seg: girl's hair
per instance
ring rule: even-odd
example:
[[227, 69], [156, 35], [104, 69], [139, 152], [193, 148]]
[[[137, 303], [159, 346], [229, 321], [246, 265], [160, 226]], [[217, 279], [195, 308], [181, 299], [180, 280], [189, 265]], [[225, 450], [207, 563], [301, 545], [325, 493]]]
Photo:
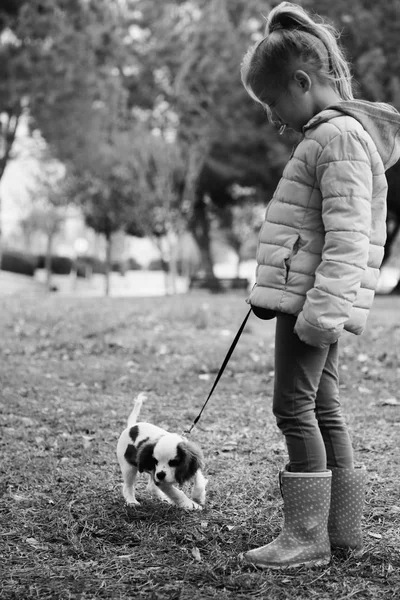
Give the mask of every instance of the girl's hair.
[[348, 100], [353, 98], [350, 69], [342, 50], [338, 44], [337, 39], [339, 35], [333, 27], [323, 21], [317, 22], [302, 8], [289, 2], [282, 2], [269, 13], [265, 30], [264, 38], [249, 49], [244, 58], [241, 67], [241, 75], [244, 86], [251, 97], [265, 107], [270, 114], [266, 95], [269, 89], [285, 89], [290, 79], [291, 74], [297, 69], [303, 68], [314, 75], [321, 81], [330, 81], [343, 100]]

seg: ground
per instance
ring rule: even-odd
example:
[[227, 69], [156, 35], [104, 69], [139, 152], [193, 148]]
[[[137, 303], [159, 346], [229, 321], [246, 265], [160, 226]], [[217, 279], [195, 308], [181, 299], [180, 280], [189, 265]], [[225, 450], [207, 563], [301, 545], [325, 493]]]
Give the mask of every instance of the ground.
[[201, 408], [232, 339], [247, 311], [243, 295], [190, 294], [164, 298], [72, 298], [19, 293], [0, 298], [1, 422], [0, 562], [4, 568], [0, 583], [1, 600], [91, 599], [179, 600], [222, 599], [399, 599], [400, 579], [400, 453], [400, 367], [398, 356], [400, 337], [400, 297], [377, 297], [365, 335], [358, 337], [344, 333], [341, 342], [341, 388], [344, 411], [352, 434], [357, 462], [367, 465], [368, 483], [363, 526], [365, 553], [360, 559], [337, 552], [328, 567], [280, 572], [261, 572], [244, 563], [240, 553], [273, 539], [282, 524], [282, 506], [276, 473], [286, 463], [286, 450], [271, 413], [274, 321], [262, 322], [252, 316], [221, 380], [191, 438], [203, 448], [209, 482], [206, 508], [201, 512], [185, 512], [147, 497], [144, 477], [139, 481], [140, 508], [125, 507], [115, 452], [116, 443], [138, 391], [147, 391], [148, 399], [142, 410], [142, 418], [179, 432], [189, 426]]

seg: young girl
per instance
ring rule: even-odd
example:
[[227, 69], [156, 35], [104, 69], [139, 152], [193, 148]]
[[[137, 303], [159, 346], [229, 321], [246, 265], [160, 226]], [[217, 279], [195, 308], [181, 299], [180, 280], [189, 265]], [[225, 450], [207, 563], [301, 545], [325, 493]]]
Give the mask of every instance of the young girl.
[[361, 524], [366, 468], [354, 468], [352, 445], [341, 413], [338, 378], [338, 339], [344, 329], [359, 335], [363, 331], [374, 296], [386, 238], [386, 171], [400, 156], [400, 115], [390, 106], [353, 99], [349, 68], [336, 41], [336, 32], [327, 24], [315, 21], [299, 6], [283, 2], [269, 13], [264, 38], [248, 51], [242, 63], [242, 80], [250, 96], [264, 106], [270, 119], [282, 129], [289, 127], [304, 135], [293, 152], [266, 212], [265, 222], [260, 232], [257, 256], [257, 281], [248, 300], [256, 313], [276, 314], [274, 414], [287, 443], [289, 462], [280, 475], [285, 521], [281, 534], [270, 544], [247, 552], [244, 558], [258, 567], [269, 568], [326, 564], [330, 558], [331, 547], [345, 547], [360, 552], [362, 548]]

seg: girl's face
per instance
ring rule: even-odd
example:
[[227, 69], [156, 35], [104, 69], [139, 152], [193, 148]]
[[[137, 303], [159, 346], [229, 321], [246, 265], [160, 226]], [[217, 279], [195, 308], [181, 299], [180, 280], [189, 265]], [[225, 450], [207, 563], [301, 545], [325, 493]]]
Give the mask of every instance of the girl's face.
[[304, 126], [313, 116], [310, 104], [306, 96], [298, 91], [295, 86], [289, 84], [288, 88], [273, 95], [271, 93], [271, 99], [268, 104], [273, 116], [271, 120], [279, 126], [284, 124], [296, 131], [301, 132]]
[[315, 114], [312, 90], [312, 85], [310, 77], [302, 71], [297, 71], [285, 89], [275, 92], [271, 92], [270, 96], [268, 99], [268, 105], [273, 115], [272, 120], [279, 126], [284, 124], [296, 131], [301, 132], [304, 126]]

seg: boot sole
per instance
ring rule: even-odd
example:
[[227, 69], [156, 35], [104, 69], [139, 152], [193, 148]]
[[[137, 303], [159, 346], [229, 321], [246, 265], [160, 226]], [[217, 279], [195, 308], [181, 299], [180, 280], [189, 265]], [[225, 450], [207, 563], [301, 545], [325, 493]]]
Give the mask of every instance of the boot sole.
[[331, 559], [330, 557], [323, 559], [312, 560], [308, 561], [304, 561], [296, 563], [283, 565], [271, 564], [258, 564], [254, 562], [249, 559], [244, 554], [244, 560], [249, 564], [257, 568], [262, 569], [283, 570], [288, 569], [292, 569], [302, 567], [314, 567], [325, 566], [329, 564]]

